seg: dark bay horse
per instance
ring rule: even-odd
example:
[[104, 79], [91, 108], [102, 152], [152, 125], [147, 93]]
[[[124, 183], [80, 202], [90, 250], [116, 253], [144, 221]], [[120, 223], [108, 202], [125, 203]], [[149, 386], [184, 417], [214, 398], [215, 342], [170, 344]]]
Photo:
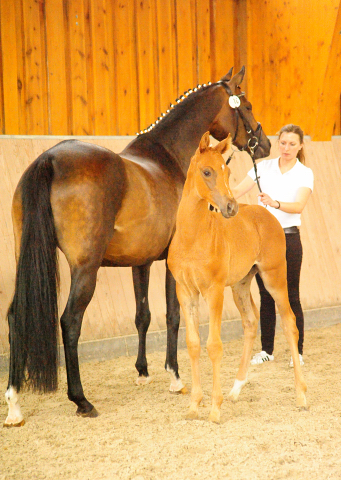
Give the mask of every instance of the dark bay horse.
[[[217, 83], [199, 86], [181, 97], [157, 123], [140, 134], [118, 155], [104, 148], [75, 140], [63, 141], [40, 155], [24, 173], [14, 194], [12, 214], [14, 228], [17, 269], [14, 297], [8, 312], [10, 336], [10, 365], [8, 389], [6, 395], [9, 411], [5, 426], [20, 425], [24, 422], [18, 402], [20, 388], [25, 384], [38, 391], [51, 391], [57, 388], [58, 354], [57, 336], [58, 328], [57, 289], [58, 284], [57, 247], [65, 254], [71, 273], [71, 284], [68, 302], [60, 320], [65, 354], [69, 399], [77, 405], [77, 415], [97, 417], [96, 409], [85, 397], [81, 383], [77, 350], [83, 315], [94, 293], [99, 266], [132, 266], [136, 305], [136, 324], [139, 336], [139, 347], [136, 365], [139, 374], [138, 383], [146, 383], [149, 379], [146, 356], [146, 335], [150, 321], [148, 301], [148, 286], [150, 266], [154, 260], [167, 259], [168, 247], [174, 232], [176, 214], [190, 160], [203, 133], [209, 129], [215, 139], [222, 140], [230, 132], [237, 149], [254, 150], [255, 158], [267, 156], [270, 151], [270, 143], [253, 116], [250, 104], [239, 87], [244, 75], [244, 68], [232, 78], [232, 70]], [[177, 340], [180, 316], [174, 280], [167, 266], [166, 276], [167, 328], [166, 368], [171, 374], [171, 391], [181, 391], [183, 387], [178, 371], [177, 356]], [[235, 101], [231, 107], [231, 96]]]
[[275, 217], [262, 206], [254, 205], [238, 205], [229, 187], [229, 170], [222, 155], [229, 146], [230, 138], [222, 141], [212, 149], [208, 131], [201, 139], [198, 150], [191, 160], [177, 215], [176, 230], [169, 249], [168, 265], [176, 281], [177, 295], [186, 320], [186, 338], [192, 369], [192, 387], [191, 402], [187, 418], [198, 418], [198, 408], [203, 396], [200, 381], [199, 363], [200, 347], [198, 310], [199, 294], [203, 296], [209, 307], [209, 333], [207, 343], [207, 350], [213, 366], [213, 388], [210, 421], [220, 422], [220, 407], [223, 399], [220, 381], [220, 368], [223, 351], [220, 333], [225, 286], [231, 286], [234, 300], [242, 318], [244, 333], [244, 347], [239, 369], [230, 396], [235, 401], [238, 397], [241, 389], [247, 380], [247, 373], [250, 362], [254, 340], [256, 336], [259, 315], [250, 292], [251, 281], [258, 270], [267, 289], [271, 294], [275, 301], [281, 316], [282, 324], [293, 358], [298, 407], [306, 407], [306, 388], [301, 369], [298, 350], [298, 332], [294, 315], [289, 302], [287, 287], [285, 235], [281, 226]]

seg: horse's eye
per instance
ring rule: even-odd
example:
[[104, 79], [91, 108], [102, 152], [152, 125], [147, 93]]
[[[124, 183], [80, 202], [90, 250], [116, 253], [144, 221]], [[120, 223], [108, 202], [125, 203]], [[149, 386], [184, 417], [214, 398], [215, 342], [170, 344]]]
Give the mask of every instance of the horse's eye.
[[210, 177], [211, 176], [211, 172], [208, 170], [204, 170], [203, 173], [205, 177]]

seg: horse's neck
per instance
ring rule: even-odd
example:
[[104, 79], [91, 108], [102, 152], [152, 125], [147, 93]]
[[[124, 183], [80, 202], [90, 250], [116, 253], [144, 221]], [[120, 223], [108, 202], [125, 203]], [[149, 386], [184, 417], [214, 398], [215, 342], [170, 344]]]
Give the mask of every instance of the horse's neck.
[[218, 114], [223, 104], [224, 94], [212, 86], [208, 89], [197, 94], [192, 94], [193, 98], [188, 98], [184, 101], [189, 102], [184, 109], [185, 105], [176, 106], [173, 111], [148, 133], [144, 135], [140, 136], [127, 147], [132, 150], [139, 144], [150, 143], [160, 146], [167, 152], [168, 156], [174, 160], [181, 169], [184, 175], [186, 175], [190, 161], [198, 145], [203, 134], [209, 130], [215, 118]]
[[208, 224], [208, 203], [196, 194], [191, 184], [187, 178], [178, 211], [178, 220], [179, 228], [185, 233], [194, 235], [200, 225]]

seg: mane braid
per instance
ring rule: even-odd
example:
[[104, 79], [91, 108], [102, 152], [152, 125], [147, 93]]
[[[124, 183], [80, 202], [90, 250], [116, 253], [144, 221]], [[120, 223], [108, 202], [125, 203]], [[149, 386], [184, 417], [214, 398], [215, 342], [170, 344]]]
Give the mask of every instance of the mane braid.
[[205, 87], [212, 85], [212, 84], [213, 83], [209, 82], [206, 84], [198, 84], [196, 88], [190, 89], [174, 101], [177, 103], [173, 104], [171, 103], [169, 107], [166, 112], [167, 113], [162, 113], [155, 122], [145, 129], [138, 132], [135, 134], [138, 136], [149, 132], [166, 117], [168, 113], [175, 108], [177, 104], [181, 103], [184, 100], [190, 95]]

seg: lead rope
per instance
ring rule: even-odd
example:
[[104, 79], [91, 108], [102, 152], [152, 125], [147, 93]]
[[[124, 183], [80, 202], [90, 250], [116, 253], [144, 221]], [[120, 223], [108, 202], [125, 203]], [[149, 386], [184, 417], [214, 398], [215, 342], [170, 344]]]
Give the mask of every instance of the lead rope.
[[[258, 145], [258, 138], [255, 136], [251, 136], [249, 140], [248, 141], [248, 147], [250, 151], [250, 155], [253, 163], [256, 180], [258, 188], [260, 193], [262, 193], [262, 189], [261, 189], [259, 181], [260, 177], [258, 175], [257, 169], [257, 165], [254, 158], [254, 151]], [[252, 134], [251, 130], [246, 132], [250, 135], [252, 135]], [[253, 144], [251, 143], [254, 142]]]

